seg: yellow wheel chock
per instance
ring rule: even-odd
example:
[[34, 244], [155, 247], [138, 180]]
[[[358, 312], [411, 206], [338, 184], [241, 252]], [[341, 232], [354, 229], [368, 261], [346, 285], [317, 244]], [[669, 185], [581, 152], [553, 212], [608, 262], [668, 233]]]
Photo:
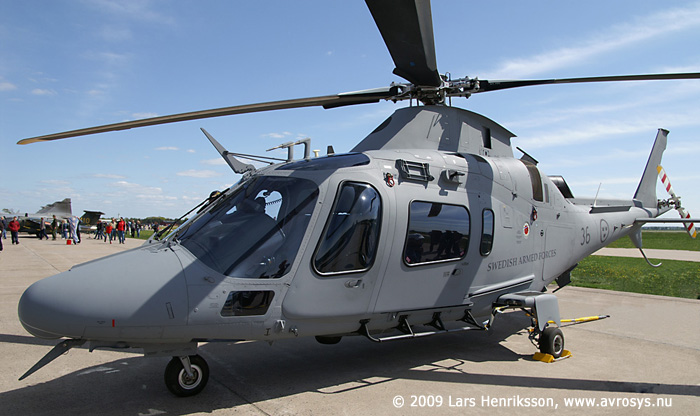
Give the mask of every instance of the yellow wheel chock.
[[[568, 350], [564, 349], [560, 357], [556, 358], [550, 354], [539, 352], [535, 353], [532, 358], [536, 361], [542, 361], [540, 362], [550, 363], [566, 359], [571, 357], [572, 353]], [[573, 319], [561, 319], [560, 323], [568, 323], [569, 325], [573, 325], [588, 322], [604, 319], [609, 317], [609, 315], [602, 315], [598, 316], [591, 316]], [[548, 321], [548, 324], [555, 324], [555, 321]]]
[[558, 358], [554, 358], [551, 354], [547, 354], [539, 352], [535, 353], [532, 358], [537, 361], [545, 362], [546, 363], [550, 363], [566, 359], [571, 357], [572, 353], [568, 350], [564, 349], [561, 356]]

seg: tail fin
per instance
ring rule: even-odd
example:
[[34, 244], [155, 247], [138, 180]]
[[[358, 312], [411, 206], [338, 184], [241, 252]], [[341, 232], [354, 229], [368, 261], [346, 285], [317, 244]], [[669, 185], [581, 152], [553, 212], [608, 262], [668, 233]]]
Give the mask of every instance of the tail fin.
[[105, 213], [98, 211], [91, 211], [85, 210], [84, 214], [83, 215], [80, 219], [83, 224], [86, 225], [91, 225], [89, 226], [95, 225], [99, 222], [101, 217]]
[[72, 215], [71, 200], [70, 198], [65, 198], [64, 200], [55, 202], [47, 205], [38, 211], [37, 214], [54, 214], [58, 216], [63, 216], [68, 217]]
[[667, 136], [670, 131], [663, 129], [659, 129], [657, 134], [656, 139], [643, 174], [633, 199], [640, 201], [644, 207], [655, 207], [658, 202], [656, 192], [657, 177], [658, 173], [657, 168], [661, 162], [662, 156], [667, 144]]

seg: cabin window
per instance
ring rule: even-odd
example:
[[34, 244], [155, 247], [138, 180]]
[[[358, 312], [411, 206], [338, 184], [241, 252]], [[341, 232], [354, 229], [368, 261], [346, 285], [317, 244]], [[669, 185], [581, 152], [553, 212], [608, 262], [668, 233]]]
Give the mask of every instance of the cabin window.
[[322, 239], [316, 251], [313, 264], [316, 271], [320, 274], [330, 274], [365, 271], [371, 267], [375, 259], [378, 246], [381, 222], [381, 199], [377, 191], [369, 184], [350, 182], [345, 182], [340, 187], [330, 216], [325, 227]]
[[429, 263], [461, 259], [465, 256], [469, 245], [470, 229], [470, 217], [467, 208], [462, 206], [430, 202], [415, 201], [410, 204], [409, 223], [404, 252], [404, 263], [410, 266]]
[[494, 212], [490, 209], [484, 209], [482, 212], [482, 230], [480, 246], [480, 253], [482, 256], [486, 256], [490, 254], [493, 246], [494, 228], [495, 223], [494, 218]]
[[535, 165], [531, 163], [526, 161], [522, 161], [526, 167], [528, 171], [531, 182], [533, 195], [533, 199], [536, 201], [543, 202], [543, 193], [541, 176], [539, 171]]

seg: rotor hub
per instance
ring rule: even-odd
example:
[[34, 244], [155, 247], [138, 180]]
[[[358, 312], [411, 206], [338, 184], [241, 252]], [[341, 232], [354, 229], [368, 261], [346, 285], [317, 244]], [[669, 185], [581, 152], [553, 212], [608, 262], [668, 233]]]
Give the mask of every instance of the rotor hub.
[[409, 99], [411, 100], [415, 99], [426, 105], [444, 104], [447, 98], [456, 97], [461, 97], [468, 98], [474, 93], [480, 92], [481, 85], [478, 78], [471, 78], [467, 77], [455, 79], [450, 79], [445, 75], [441, 75], [442, 81], [441, 85], [437, 87], [408, 84], [392, 83], [391, 87], [397, 89], [398, 94], [386, 99], [395, 102]]

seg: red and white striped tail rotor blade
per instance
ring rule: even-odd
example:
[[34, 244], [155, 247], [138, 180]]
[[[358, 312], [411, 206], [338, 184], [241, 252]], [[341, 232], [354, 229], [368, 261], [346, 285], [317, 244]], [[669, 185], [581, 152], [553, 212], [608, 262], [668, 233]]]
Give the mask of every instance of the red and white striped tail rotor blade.
[[[683, 223], [684, 225], [686, 230], [691, 237], [695, 239], [697, 235], [696, 229], [695, 228], [694, 223], [690, 222], [688, 223]], [[681, 207], [677, 209], [682, 219], [690, 219], [691, 215]]]
[[678, 198], [675, 193], [671, 185], [669, 177], [666, 175], [665, 171], [661, 165], [657, 165], [657, 171], [660, 179], [666, 190], [676, 203], [678, 202]]
[[[685, 211], [685, 209], [680, 206], [680, 199], [675, 193], [671, 185], [670, 180], [661, 165], [657, 165], [657, 170], [659, 177], [665, 188], [673, 200], [676, 210], [679, 212], [681, 219], [690, 219], [691, 217], [689, 213]], [[693, 238], [696, 238], [697, 234], [695, 227], [693, 222], [683, 222], [684, 226], [689, 235]]]

